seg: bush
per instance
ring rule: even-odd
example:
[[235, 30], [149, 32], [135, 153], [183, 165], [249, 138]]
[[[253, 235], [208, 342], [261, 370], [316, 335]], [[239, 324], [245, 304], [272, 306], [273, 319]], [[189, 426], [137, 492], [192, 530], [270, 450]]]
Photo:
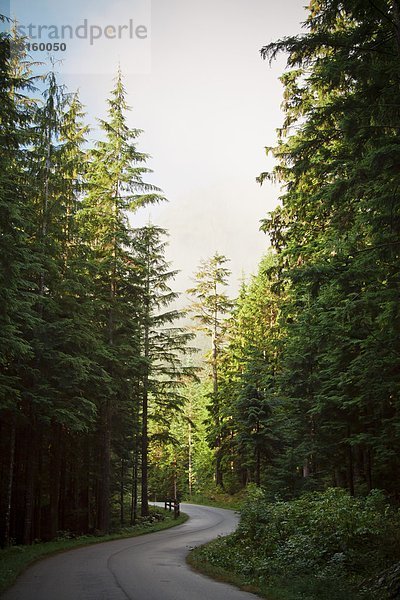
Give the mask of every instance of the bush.
[[264, 501], [262, 492], [257, 491], [242, 510], [242, 520], [232, 542], [256, 552], [265, 564], [267, 572], [271, 564], [274, 570], [288, 570], [301, 571], [318, 568], [330, 571], [361, 571], [369, 568], [368, 559], [386, 563], [388, 546], [394, 551], [396, 539], [392, 539], [395, 532], [398, 536], [399, 517], [384, 503], [383, 495], [377, 491], [372, 492], [366, 500], [352, 497], [344, 490], [337, 488], [332, 488], [322, 493], [309, 493], [296, 500], [269, 504]]
[[[345, 490], [332, 488], [324, 492], [307, 493], [297, 500], [268, 503], [263, 492], [257, 488], [251, 491], [248, 501], [242, 508], [240, 525], [234, 534], [205, 549], [204, 558], [216, 566], [241, 574], [245, 582], [279, 588], [279, 582], [290, 580], [292, 589], [298, 589], [297, 596], [283, 595], [282, 598], [321, 598], [321, 586], [330, 598], [345, 598], [368, 597], [368, 585], [364, 585], [364, 591], [358, 596], [350, 590], [357, 584], [361, 590], [363, 581], [370, 580], [372, 575], [387, 568], [400, 558], [400, 521], [398, 513], [389, 508], [382, 493], [375, 490], [365, 499], [351, 497]], [[277, 592], [270, 597], [281, 598]], [[308, 591], [306, 595], [301, 590], [304, 586]]]

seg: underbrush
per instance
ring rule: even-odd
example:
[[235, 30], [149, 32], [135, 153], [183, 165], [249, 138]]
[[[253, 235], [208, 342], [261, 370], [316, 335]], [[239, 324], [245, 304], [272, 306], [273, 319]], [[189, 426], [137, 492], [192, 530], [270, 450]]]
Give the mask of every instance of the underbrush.
[[190, 497], [188, 497], [183, 501], [190, 503], [229, 509], [236, 510], [240, 510], [247, 497], [247, 490], [245, 489], [235, 494], [229, 494], [225, 492], [219, 487], [216, 486], [211, 488], [206, 492], [194, 494]]
[[203, 564], [202, 570], [210, 568], [219, 570], [220, 576], [229, 580], [229, 573], [234, 573], [243, 586], [255, 586], [257, 590], [271, 600], [351, 600], [372, 598], [382, 600], [387, 596], [385, 589], [376, 587], [379, 574], [400, 560], [400, 522], [399, 513], [388, 506], [381, 491], [374, 491], [365, 499], [353, 498], [341, 489], [333, 488], [323, 493], [309, 493], [294, 501], [268, 503], [261, 490], [253, 490], [241, 511], [241, 522], [235, 533], [194, 551], [190, 559], [191, 564], [197, 566]]

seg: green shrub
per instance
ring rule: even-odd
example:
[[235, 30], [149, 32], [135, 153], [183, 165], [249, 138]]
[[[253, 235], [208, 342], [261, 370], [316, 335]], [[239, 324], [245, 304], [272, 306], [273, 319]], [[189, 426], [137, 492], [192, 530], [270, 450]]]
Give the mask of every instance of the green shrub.
[[270, 592], [270, 598], [313, 598], [320, 599], [325, 597], [342, 599], [368, 597], [368, 584], [363, 586], [363, 593], [355, 594], [354, 587], [362, 584], [400, 558], [400, 523], [399, 514], [388, 506], [382, 493], [375, 490], [365, 499], [351, 497], [345, 490], [332, 488], [324, 492], [307, 493], [297, 500], [268, 503], [263, 492], [258, 489], [251, 490], [247, 501], [242, 508], [240, 525], [234, 534], [202, 549], [204, 560], [218, 567], [240, 574], [245, 583], [258, 585], [276, 592]]
[[365, 568], [369, 569], [368, 559], [386, 563], [388, 546], [394, 551], [396, 539], [391, 539], [398, 534], [399, 517], [384, 504], [382, 494], [375, 490], [366, 500], [352, 497], [344, 490], [337, 488], [332, 488], [322, 493], [308, 493], [294, 501], [270, 503], [265, 502], [262, 492], [257, 491], [243, 508], [240, 524], [232, 542], [256, 554], [264, 565], [266, 570], [289, 570], [302, 572], [306, 569], [323, 569], [331, 572], [347, 570], [348, 572], [361, 571]]

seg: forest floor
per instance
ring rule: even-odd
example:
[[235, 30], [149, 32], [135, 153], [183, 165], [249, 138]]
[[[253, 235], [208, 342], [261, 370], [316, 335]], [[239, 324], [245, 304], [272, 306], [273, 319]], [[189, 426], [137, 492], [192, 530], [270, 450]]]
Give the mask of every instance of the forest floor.
[[162, 519], [158, 519], [143, 521], [132, 527], [125, 527], [106, 535], [85, 535], [73, 538], [67, 531], [51, 542], [40, 542], [27, 546], [20, 545], [0, 550], [0, 594], [10, 587], [25, 569], [42, 558], [55, 554], [84, 546], [120, 539], [134, 537], [170, 528], [183, 523], [188, 519], [187, 515], [182, 513], [178, 518], [174, 519], [173, 513], [160, 508], [154, 509], [150, 507], [151, 512], [162, 515]]

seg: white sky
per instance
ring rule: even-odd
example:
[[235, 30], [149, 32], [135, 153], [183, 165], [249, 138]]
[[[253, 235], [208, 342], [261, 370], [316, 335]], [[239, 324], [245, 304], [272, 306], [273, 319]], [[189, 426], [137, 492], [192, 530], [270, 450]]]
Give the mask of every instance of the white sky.
[[[88, 19], [89, 24], [105, 25], [126, 23], [130, 17], [137, 24], [145, 24], [149, 31], [147, 40], [100, 40], [91, 46], [87, 40], [68, 40], [63, 64], [59, 69], [70, 91], [80, 88], [81, 99], [87, 108], [89, 122], [94, 123], [96, 117], [104, 117], [105, 103], [118, 62], [122, 64], [129, 103], [133, 109], [129, 115], [130, 125], [144, 130], [139, 142], [139, 149], [152, 155], [149, 165], [154, 171], [151, 181], [162, 188], [169, 202], [143, 211], [134, 218], [139, 225], [150, 219], [170, 231], [168, 257], [181, 272], [176, 281], [177, 288], [184, 291], [200, 261], [210, 256], [217, 250], [230, 258], [233, 274], [231, 292], [235, 292], [240, 274], [254, 272], [269, 240], [259, 230], [259, 221], [275, 206], [279, 190], [268, 183], [261, 188], [255, 180], [259, 173], [271, 167], [271, 160], [265, 157], [264, 147], [275, 144], [275, 131], [282, 123], [281, 111], [282, 89], [278, 79], [285, 66], [284, 56], [271, 67], [260, 58], [259, 50], [263, 45], [280, 37], [301, 32], [300, 23], [306, 19], [305, 0], [192, 0], [92, 0], [71, 0], [67, 3], [60, 0], [11, 0], [11, 11], [23, 23], [71, 23], [75, 26]], [[35, 53], [34, 58], [45, 59], [45, 53]]]

